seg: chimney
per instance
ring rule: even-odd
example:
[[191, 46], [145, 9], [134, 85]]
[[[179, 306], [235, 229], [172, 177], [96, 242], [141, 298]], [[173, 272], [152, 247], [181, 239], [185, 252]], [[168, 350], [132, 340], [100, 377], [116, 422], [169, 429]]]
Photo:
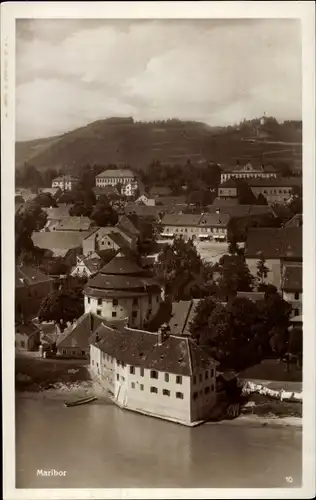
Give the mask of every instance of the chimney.
[[218, 207], [216, 210], [216, 214], [220, 214], [220, 210]]
[[164, 323], [165, 324], [162, 324], [158, 330], [157, 334], [158, 338], [158, 345], [162, 345], [168, 336], [170, 332], [170, 328], [168, 324]]

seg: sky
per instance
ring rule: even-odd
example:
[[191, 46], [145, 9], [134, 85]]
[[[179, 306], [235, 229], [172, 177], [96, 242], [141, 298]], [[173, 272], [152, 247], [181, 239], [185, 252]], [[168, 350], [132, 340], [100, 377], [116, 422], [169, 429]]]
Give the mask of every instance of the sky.
[[267, 114], [280, 120], [301, 118], [301, 41], [300, 22], [292, 19], [245, 20], [97, 20], [79, 19], [17, 20], [16, 31], [16, 140], [27, 140], [58, 135], [97, 120], [115, 116], [131, 116], [136, 120], [146, 121], [173, 118], [201, 121], [212, 126], [228, 125]]

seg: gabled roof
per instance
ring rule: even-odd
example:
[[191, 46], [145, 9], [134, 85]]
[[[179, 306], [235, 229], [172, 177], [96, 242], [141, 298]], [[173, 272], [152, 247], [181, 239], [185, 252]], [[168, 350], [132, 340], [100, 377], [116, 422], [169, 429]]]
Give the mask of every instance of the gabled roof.
[[283, 276], [282, 281], [282, 290], [290, 292], [302, 292], [303, 285], [302, 284], [302, 265], [285, 264]]
[[139, 236], [140, 232], [138, 229], [126, 215], [123, 215], [119, 220], [119, 221], [116, 226], [124, 231], [126, 231], [132, 235], [137, 236]]
[[260, 258], [260, 254], [266, 259], [287, 259], [302, 260], [302, 228], [292, 227], [287, 228], [252, 228], [248, 230], [248, 232], [245, 247], [245, 256], [248, 258]]
[[110, 328], [102, 324], [95, 332], [99, 337], [98, 342], [94, 337], [93, 345], [97, 347], [103, 352], [115, 358], [120, 361], [133, 366], [186, 376], [191, 376], [199, 370], [208, 368], [216, 362], [201, 348], [194, 343], [191, 339], [183, 337], [170, 335], [159, 345], [157, 333], [133, 329], [125, 327], [125, 328], [118, 330]]
[[69, 327], [61, 334], [59, 336], [56, 344], [59, 349], [72, 347], [76, 347], [87, 348], [89, 345], [89, 340], [94, 330], [101, 324], [103, 320], [100, 316], [94, 315], [90, 313], [85, 313], [75, 322]]
[[47, 232], [34, 232], [32, 235], [32, 240], [35, 246], [52, 251], [57, 250], [69, 250], [73, 248], [82, 248], [83, 239], [92, 233], [88, 231], [49, 231]]
[[129, 169], [108, 169], [97, 175], [96, 178], [123, 178], [130, 177], [134, 178], [135, 174]]
[[33, 337], [35, 335], [40, 335], [40, 331], [32, 322], [28, 322], [26, 323], [17, 323], [15, 326], [15, 333], [25, 335], [29, 338]]
[[184, 301], [174, 302], [172, 305], [172, 316], [169, 322], [170, 329], [172, 334], [177, 335], [190, 336], [190, 325], [195, 315], [197, 307], [201, 299], [193, 299], [189, 301]]
[[284, 227], [301, 227], [303, 224], [303, 214], [296, 214], [289, 220], [284, 224]]
[[48, 282], [53, 282], [53, 279], [37, 269], [36, 267], [28, 266], [16, 266], [16, 270], [15, 279], [16, 287], [27, 286], [31, 286], [39, 283]]

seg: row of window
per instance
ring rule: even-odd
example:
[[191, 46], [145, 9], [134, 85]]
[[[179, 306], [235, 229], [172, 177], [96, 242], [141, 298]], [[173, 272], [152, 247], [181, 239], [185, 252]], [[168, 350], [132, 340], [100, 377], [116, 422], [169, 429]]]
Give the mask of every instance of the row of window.
[[203, 227], [191, 228], [179, 228], [177, 227], [173, 229], [168, 227], [167, 226], [164, 230], [167, 234], [171, 229], [172, 233], [173, 231], [178, 232], [200, 232], [200, 231], [204, 232], [209, 231], [207, 232], [220, 233], [226, 233], [226, 229], [222, 228], [211, 227], [207, 228]]
[[289, 189], [264, 189], [263, 192], [265, 194], [290, 194], [291, 190], [291, 188], [287, 188]]
[[[139, 305], [139, 299], [136, 297], [134, 297], [132, 301], [132, 305], [135, 307], [138, 307]], [[114, 307], [119, 305], [119, 303], [118, 299], [114, 298], [112, 301], [112, 306], [114, 306]], [[102, 306], [103, 299], [99, 298], [97, 300], [97, 304], [98, 306]], [[148, 305], [152, 305], [152, 296], [149, 295], [148, 298]], [[91, 302], [91, 298], [89, 297], [87, 297], [87, 301], [89, 305]], [[159, 300], [159, 296], [156, 296], [156, 301], [158, 304]]]
[[106, 178], [104, 179], [97, 179], [96, 184], [100, 185], [101, 184], [124, 184], [135, 183], [135, 181], [131, 178]]

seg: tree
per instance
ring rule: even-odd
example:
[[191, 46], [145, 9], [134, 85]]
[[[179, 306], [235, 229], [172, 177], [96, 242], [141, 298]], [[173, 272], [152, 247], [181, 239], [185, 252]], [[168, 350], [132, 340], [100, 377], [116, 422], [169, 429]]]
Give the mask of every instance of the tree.
[[16, 185], [21, 186], [27, 188], [38, 188], [43, 186], [43, 181], [41, 173], [33, 166], [25, 163], [23, 167], [20, 170], [16, 171]]
[[257, 263], [257, 278], [258, 286], [265, 284], [265, 281], [267, 277], [269, 272], [269, 268], [266, 265], [266, 261], [263, 255], [261, 255], [260, 258]]
[[93, 209], [92, 206], [88, 206], [83, 204], [84, 203], [76, 203], [76, 204], [72, 206], [69, 210], [69, 215], [72, 216], [83, 216], [90, 217]]
[[302, 329], [293, 327], [295, 328], [292, 328], [289, 334], [288, 349], [288, 353], [291, 355], [296, 358], [298, 366], [302, 366], [303, 341], [302, 333]]
[[225, 254], [220, 259], [216, 267], [216, 270], [219, 274], [219, 281], [218, 279], [219, 293], [225, 298], [235, 296], [238, 291], [251, 291], [253, 286], [253, 278], [243, 256], [241, 255], [229, 255]]
[[40, 322], [47, 321], [53, 321], [59, 328], [62, 332], [67, 326], [67, 322], [72, 322], [84, 313], [84, 304], [82, 291], [81, 287], [71, 288], [68, 286], [64, 286], [60, 289], [52, 292], [43, 300], [39, 311], [38, 316]]
[[209, 320], [214, 310], [217, 305], [217, 300], [213, 297], [206, 297], [200, 301], [196, 307], [195, 314], [192, 321], [189, 326], [189, 330], [193, 338], [197, 340], [197, 343], [206, 344], [208, 340], [209, 336]]
[[179, 237], [174, 239], [173, 244], [164, 247], [159, 254], [155, 267], [156, 272], [161, 282], [164, 283], [166, 294], [177, 299], [181, 291], [194, 277], [200, 273], [203, 265], [200, 257], [192, 241], [190, 240], [186, 241], [182, 238]]
[[102, 227], [111, 226], [115, 226], [118, 221], [118, 216], [115, 210], [109, 205], [102, 205], [98, 202], [91, 215], [91, 219], [95, 222], [97, 226]]
[[47, 216], [46, 214], [39, 205], [33, 202], [29, 202], [25, 204], [24, 209], [16, 213], [15, 218], [15, 243], [16, 257], [19, 257], [22, 251], [30, 252], [34, 250], [34, 246], [33, 242], [31, 238], [33, 231], [37, 231], [41, 229], [45, 226], [47, 220]]

